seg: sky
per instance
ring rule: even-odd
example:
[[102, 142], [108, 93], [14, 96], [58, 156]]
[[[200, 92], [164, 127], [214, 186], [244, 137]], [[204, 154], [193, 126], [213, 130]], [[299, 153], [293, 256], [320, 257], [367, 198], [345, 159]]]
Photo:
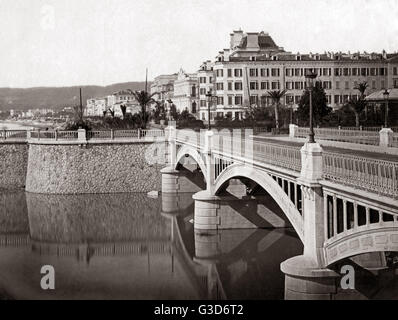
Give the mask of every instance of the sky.
[[147, 67], [149, 80], [160, 74], [176, 73], [182, 68], [188, 72], [196, 72], [203, 61], [213, 60], [219, 51], [229, 47], [229, 34], [234, 30], [241, 29], [246, 32], [264, 31], [269, 33], [277, 44], [292, 52], [359, 51], [380, 52], [384, 49], [388, 52], [398, 51], [398, 0], [103, 0], [0, 0], [0, 87], [19, 87], [90, 85], [105, 85], [121, 82], [145, 80], [145, 71]]

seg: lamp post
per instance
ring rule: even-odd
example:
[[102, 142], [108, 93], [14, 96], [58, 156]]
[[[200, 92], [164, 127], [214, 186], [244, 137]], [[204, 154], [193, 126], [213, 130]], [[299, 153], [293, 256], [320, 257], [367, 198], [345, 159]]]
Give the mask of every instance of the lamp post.
[[211, 114], [210, 110], [211, 106], [212, 99], [213, 95], [212, 94], [212, 90], [210, 89], [207, 93], [206, 95], [208, 103], [208, 130], [211, 130], [210, 113]]
[[317, 76], [317, 74], [310, 69], [306, 71], [305, 77], [307, 80], [308, 85], [309, 89], [309, 103], [310, 111], [309, 109], [310, 117], [310, 124], [309, 143], [315, 143], [314, 135], [313, 122], [313, 111], [312, 98], [312, 94], [314, 82], [314, 80]]
[[388, 105], [389, 93], [387, 89], [385, 89], [384, 93], [383, 91], [383, 95], [385, 102], [385, 114], [384, 127], [387, 128], [388, 126], [388, 111], [389, 107]]

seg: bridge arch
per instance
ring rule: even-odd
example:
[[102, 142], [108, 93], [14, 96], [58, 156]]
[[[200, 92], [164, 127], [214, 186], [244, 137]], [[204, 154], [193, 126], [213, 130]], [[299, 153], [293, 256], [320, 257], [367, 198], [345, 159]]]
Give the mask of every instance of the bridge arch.
[[198, 151], [191, 147], [184, 145], [183, 145], [177, 153], [174, 169], [177, 169], [177, 167], [181, 160], [188, 155], [195, 161], [201, 170], [205, 180], [206, 182], [207, 173], [207, 169], [205, 164], [201, 156]]
[[268, 192], [285, 214], [303, 243], [304, 240], [303, 227], [303, 218], [300, 213], [285, 192], [283, 192], [279, 185], [267, 172], [242, 164], [232, 164], [224, 170], [216, 180], [214, 189], [216, 195], [224, 184], [231, 179], [242, 177], [247, 178], [255, 182]]

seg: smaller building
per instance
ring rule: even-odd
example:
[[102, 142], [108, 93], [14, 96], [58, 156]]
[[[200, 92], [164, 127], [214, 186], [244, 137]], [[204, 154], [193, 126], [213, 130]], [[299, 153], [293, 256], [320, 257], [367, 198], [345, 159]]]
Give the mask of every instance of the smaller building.
[[165, 75], [160, 75], [155, 78], [151, 86], [151, 94], [156, 94], [152, 97], [157, 101], [164, 102], [168, 100], [173, 99], [174, 87], [174, 83], [177, 78], [177, 73], [173, 73], [175, 74]]
[[174, 95], [173, 102], [177, 110], [181, 112], [186, 110], [195, 115], [198, 111], [197, 104], [198, 106], [198, 88], [197, 84], [198, 80], [197, 74], [191, 74], [187, 73], [181, 68], [174, 83]]

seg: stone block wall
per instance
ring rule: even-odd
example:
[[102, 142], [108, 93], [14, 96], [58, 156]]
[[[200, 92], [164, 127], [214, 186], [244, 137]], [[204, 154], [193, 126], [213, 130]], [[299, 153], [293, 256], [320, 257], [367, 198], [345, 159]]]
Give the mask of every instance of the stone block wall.
[[160, 164], [149, 164], [146, 158], [151, 144], [138, 142], [126, 144], [89, 144], [85, 146], [73, 145], [30, 144], [26, 185], [26, 191], [34, 193], [61, 194], [119, 193], [136, 192], [145, 192], [161, 189], [161, 180], [160, 169], [164, 166]]
[[0, 143], [0, 190], [13, 190], [20, 189], [24, 188], [26, 179], [27, 166], [28, 162], [28, 145], [25, 143]]

